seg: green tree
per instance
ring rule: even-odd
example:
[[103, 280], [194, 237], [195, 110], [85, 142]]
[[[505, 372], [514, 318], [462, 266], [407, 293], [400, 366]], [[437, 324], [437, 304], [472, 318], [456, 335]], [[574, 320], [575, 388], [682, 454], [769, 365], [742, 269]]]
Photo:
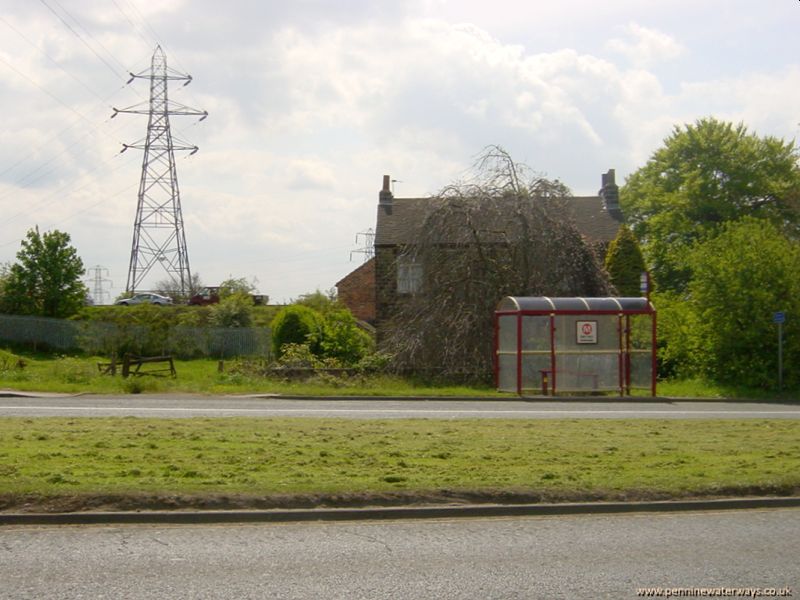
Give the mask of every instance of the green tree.
[[624, 225], [620, 229], [616, 237], [610, 244], [606, 255], [605, 266], [612, 283], [621, 297], [635, 297], [641, 295], [640, 286], [640, 277], [645, 268], [644, 259], [639, 245], [630, 229]]
[[246, 295], [252, 294], [255, 290], [255, 283], [247, 281], [247, 279], [243, 277], [237, 278], [230, 277], [220, 284], [219, 293], [220, 300], [223, 300], [227, 297], [235, 294]]
[[10, 267], [5, 283], [2, 301], [3, 311], [15, 314], [38, 315], [52, 317], [66, 317], [75, 314], [86, 301], [88, 290], [81, 280], [85, 272], [82, 260], [78, 256], [75, 248], [70, 245], [70, 236], [66, 233], [56, 230], [40, 234], [38, 227], [28, 231], [17, 255], [17, 262]]
[[691, 278], [691, 269], [686, 258], [693, 244], [715, 230], [723, 223], [749, 216], [766, 219], [797, 231], [800, 195], [800, 173], [795, 145], [772, 136], [761, 137], [749, 132], [743, 124], [736, 125], [705, 117], [692, 125], [677, 127], [645, 165], [628, 178], [620, 193], [620, 201], [627, 220], [640, 243], [660, 290], [684, 292]]
[[800, 243], [786, 238], [777, 226], [763, 220], [746, 218], [740, 221], [725, 224], [718, 235], [709, 237], [697, 245], [687, 258], [694, 275], [688, 287], [687, 299], [673, 307], [679, 312], [688, 309], [684, 324], [673, 322], [668, 342], [673, 356], [680, 357], [701, 374], [718, 382], [763, 387], [768, 387], [776, 383], [777, 369], [776, 327], [771, 320], [775, 311], [786, 311], [789, 316], [785, 327], [786, 347], [787, 383], [799, 383], [800, 370], [793, 366], [800, 364]]
[[4, 298], [6, 286], [9, 279], [10, 273], [11, 263], [0, 263], [0, 304], [2, 304], [2, 299]]

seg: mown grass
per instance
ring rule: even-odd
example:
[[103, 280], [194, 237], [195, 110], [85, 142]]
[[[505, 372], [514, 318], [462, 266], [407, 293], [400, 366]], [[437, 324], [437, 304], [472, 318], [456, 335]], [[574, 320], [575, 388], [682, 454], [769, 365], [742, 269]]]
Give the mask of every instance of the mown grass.
[[693, 421], [639, 420], [570, 420], [548, 421], [493, 420], [414, 420], [364, 421], [304, 419], [278, 419], [4, 418], [0, 420], [0, 496], [100, 494], [246, 494], [251, 495], [377, 493], [392, 491], [421, 494], [439, 491], [523, 491], [570, 498], [668, 497], [734, 493], [738, 490], [769, 490], [790, 494], [800, 489], [800, 422], [793, 420]]

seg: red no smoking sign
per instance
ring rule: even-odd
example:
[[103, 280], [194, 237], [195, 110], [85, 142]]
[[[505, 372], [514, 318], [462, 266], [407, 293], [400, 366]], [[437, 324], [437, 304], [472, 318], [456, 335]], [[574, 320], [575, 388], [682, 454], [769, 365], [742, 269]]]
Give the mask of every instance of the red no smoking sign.
[[597, 344], [597, 321], [576, 321], [576, 340], [578, 344]]

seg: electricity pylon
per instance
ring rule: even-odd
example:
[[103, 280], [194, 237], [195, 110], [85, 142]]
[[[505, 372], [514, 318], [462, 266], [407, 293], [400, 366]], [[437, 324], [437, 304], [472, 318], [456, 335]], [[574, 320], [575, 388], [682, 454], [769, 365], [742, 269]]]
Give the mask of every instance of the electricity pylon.
[[353, 254], [364, 254], [363, 262], [366, 262], [374, 256], [374, 242], [375, 234], [372, 228], [367, 229], [369, 230], [357, 233], [355, 243], [359, 244], [359, 239], [363, 237], [364, 241], [364, 245], [358, 249], [350, 252], [350, 260], [353, 261]]
[[207, 112], [194, 109], [168, 99], [168, 81], [183, 81], [185, 86], [192, 82], [192, 77], [169, 68], [163, 50], [158, 45], [153, 55], [150, 69], [138, 74], [131, 73], [130, 83], [135, 79], [147, 79], [151, 82], [149, 103], [143, 103], [124, 109], [114, 109], [113, 117], [120, 113], [149, 114], [149, 119], [146, 139], [132, 144], [123, 144], [122, 153], [129, 148], [144, 150], [128, 277], [126, 287], [126, 292], [135, 293], [155, 264], [160, 264], [175, 283], [179, 283], [182, 295], [188, 293], [191, 281], [191, 274], [184, 230], [174, 152], [187, 150], [194, 154], [199, 149], [175, 137], [171, 134], [169, 116], [200, 116], [201, 121], [207, 117]]
[[109, 283], [113, 288], [113, 282], [109, 279], [105, 278], [109, 273], [108, 269], [99, 265], [87, 270], [94, 275], [85, 282], [93, 285], [93, 290], [91, 294], [94, 305], [100, 305], [105, 304], [105, 299], [109, 296], [109, 292], [105, 291], [104, 286], [105, 283]]

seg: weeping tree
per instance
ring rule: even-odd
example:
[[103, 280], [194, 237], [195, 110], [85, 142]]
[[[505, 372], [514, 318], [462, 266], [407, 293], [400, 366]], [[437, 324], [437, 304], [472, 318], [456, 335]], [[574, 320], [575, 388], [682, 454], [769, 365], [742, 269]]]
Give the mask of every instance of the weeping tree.
[[448, 377], [488, 378], [491, 374], [494, 307], [503, 296], [604, 296], [609, 294], [609, 284], [596, 256], [572, 223], [565, 203], [570, 191], [561, 183], [538, 176], [527, 167], [514, 162], [502, 148], [490, 147], [477, 159], [470, 179], [448, 186], [430, 200], [426, 216], [415, 237], [416, 245], [406, 248], [399, 260], [419, 265], [421, 270], [421, 288], [400, 306], [386, 327], [382, 348], [393, 356], [393, 364], [398, 370], [420, 372], [434, 371]]

